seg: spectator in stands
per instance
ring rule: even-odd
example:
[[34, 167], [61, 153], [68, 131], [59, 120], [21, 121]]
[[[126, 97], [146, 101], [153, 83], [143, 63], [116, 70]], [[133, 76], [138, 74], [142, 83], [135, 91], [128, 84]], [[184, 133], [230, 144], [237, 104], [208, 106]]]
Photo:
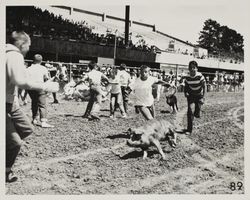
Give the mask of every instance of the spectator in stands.
[[153, 77], [149, 75], [150, 69], [147, 65], [142, 65], [140, 71], [140, 77], [136, 79], [134, 86], [134, 89], [135, 101], [134, 103], [137, 114], [140, 111], [146, 120], [150, 120], [154, 118], [155, 117], [154, 98], [152, 92], [152, 88], [153, 84], [160, 84], [169, 85], [167, 82], [160, 80], [156, 77]]
[[126, 114], [128, 114], [127, 111], [128, 111], [128, 107], [129, 95], [131, 92], [132, 91], [130, 87], [131, 82], [131, 78], [129, 73], [125, 71], [126, 67], [126, 66], [123, 62], [120, 66], [119, 70], [121, 71], [118, 72], [118, 76], [120, 76], [120, 80], [122, 95], [124, 109]]
[[[193, 125], [193, 117], [200, 118], [200, 113], [201, 105], [204, 104], [204, 100], [206, 91], [206, 84], [205, 79], [203, 75], [197, 71], [198, 69], [198, 65], [196, 61], [190, 61], [189, 64], [189, 75], [187, 75], [185, 81], [184, 94], [187, 99], [188, 108], [187, 115], [187, 127], [186, 134], [189, 135], [192, 133]], [[191, 106], [194, 102], [195, 108], [195, 109], [193, 114]]]
[[[30, 89], [28, 92], [30, 96], [31, 100], [32, 119], [33, 119], [32, 123], [35, 125], [41, 125], [42, 128], [50, 128], [55, 127], [47, 123], [47, 107], [46, 103], [47, 93], [43, 91], [38, 91]], [[42, 57], [39, 53], [34, 56], [33, 64], [28, 68], [29, 76], [30, 74], [30, 79], [32, 79], [37, 82], [43, 83], [49, 80], [49, 73], [46, 67], [42, 65], [41, 66], [42, 61]]]
[[13, 175], [12, 167], [21, 148], [22, 140], [34, 132], [33, 127], [30, 121], [26, 115], [20, 108], [18, 100], [18, 96], [17, 91], [18, 88], [25, 89], [31, 89], [41, 91], [46, 91], [53, 92], [58, 91], [59, 87], [58, 83], [47, 82], [43, 83], [35, 82], [30, 79], [26, 68], [24, 64], [24, 57], [29, 50], [29, 47], [31, 43], [30, 37], [26, 33], [22, 31], [14, 31], [10, 36], [9, 40], [9, 44], [6, 45], [6, 171], [5, 182], [12, 182], [17, 180], [17, 177]]

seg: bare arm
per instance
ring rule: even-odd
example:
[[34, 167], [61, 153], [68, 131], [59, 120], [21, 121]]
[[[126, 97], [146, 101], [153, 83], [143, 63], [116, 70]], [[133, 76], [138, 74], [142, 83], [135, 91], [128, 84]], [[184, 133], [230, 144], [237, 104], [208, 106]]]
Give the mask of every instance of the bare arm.
[[155, 83], [158, 84], [162, 84], [164, 86], [169, 86], [171, 85], [167, 82], [160, 79], [157, 79], [159, 80]]
[[102, 73], [101, 78], [104, 79], [109, 82], [109, 80], [107, 76], [103, 74]]

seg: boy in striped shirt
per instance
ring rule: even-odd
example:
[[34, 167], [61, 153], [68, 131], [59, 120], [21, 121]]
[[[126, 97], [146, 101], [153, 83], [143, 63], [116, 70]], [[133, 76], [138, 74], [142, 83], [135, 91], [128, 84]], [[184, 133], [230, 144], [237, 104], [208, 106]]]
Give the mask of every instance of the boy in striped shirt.
[[[184, 92], [185, 96], [187, 99], [188, 108], [187, 115], [187, 127], [186, 134], [189, 135], [192, 133], [193, 125], [193, 117], [200, 118], [200, 112], [201, 106], [204, 102], [204, 100], [206, 89], [206, 84], [205, 79], [203, 75], [197, 71], [198, 69], [198, 65], [196, 61], [190, 61], [189, 64], [189, 74], [186, 78], [185, 81]], [[193, 104], [194, 102], [195, 106], [194, 113], [192, 111], [191, 104]]]

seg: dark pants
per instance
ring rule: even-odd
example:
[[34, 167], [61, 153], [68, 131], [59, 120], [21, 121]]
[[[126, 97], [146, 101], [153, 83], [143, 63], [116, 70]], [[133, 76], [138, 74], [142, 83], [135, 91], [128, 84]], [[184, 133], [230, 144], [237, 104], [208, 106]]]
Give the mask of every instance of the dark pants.
[[[200, 117], [200, 113], [202, 102], [202, 96], [196, 96], [198, 97], [192, 96], [191, 96], [187, 98], [188, 107], [187, 116], [187, 130], [188, 132], [192, 132], [193, 126], [193, 121], [194, 117]], [[194, 103], [195, 105], [194, 114], [192, 111], [191, 105]]]
[[125, 112], [126, 113], [127, 113], [128, 107], [129, 93], [130, 95], [131, 90], [127, 89], [129, 88], [125, 86], [121, 86], [122, 96], [123, 100], [123, 104]]
[[57, 99], [56, 92], [55, 92], [53, 93], [52, 93], [54, 101], [54, 102], [59, 101]]
[[20, 150], [22, 143], [22, 139], [26, 138], [28, 136], [33, 133], [33, 127], [30, 121], [23, 111], [18, 107], [12, 106], [12, 104], [6, 103], [6, 168], [11, 168], [13, 165]]
[[35, 91], [31, 90], [28, 91], [28, 92], [32, 101], [31, 104], [32, 114], [33, 120], [38, 118], [40, 114], [40, 119], [41, 121], [45, 120], [47, 116], [46, 99], [46, 93], [42, 92]]
[[[101, 86], [91, 86], [90, 89], [90, 98], [88, 102], [86, 110], [84, 115], [87, 116], [91, 114], [96, 115], [99, 111], [101, 105], [102, 97], [101, 90]], [[95, 102], [95, 106], [94, 104]]]

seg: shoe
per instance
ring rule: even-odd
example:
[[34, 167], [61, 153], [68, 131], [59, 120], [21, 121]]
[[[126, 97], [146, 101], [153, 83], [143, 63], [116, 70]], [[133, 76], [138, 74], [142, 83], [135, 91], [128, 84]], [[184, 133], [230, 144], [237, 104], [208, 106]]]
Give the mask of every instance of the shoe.
[[127, 118], [127, 116], [128, 115], [124, 114], [123, 113], [122, 118]]
[[58, 104], [59, 104], [58, 100], [56, 98], [56, 101], [55, 99], [53, 103]]
[[116, 120], [115, 116], [114, 115], [110, 115], [110, 119], [115, 120]]
[[196, 113], [194, 113], [194, 117], [196, 118], [200, 118], [200, 114]]
[[186, 135], [191, 135], [191, 132], [190, 131], [186, 131], [185, 134]]
[[89, 114], [86, 114], [82, 115], [82, 118], [89, 118], [90, 115]]
[[93, 121], [91, 120], [96, 121], [100, 121], [101, 120], [98, 116], [92, 115], [91, 115], [88, 117], [89, 121]]
[[32, 122], [33, 125], [35, 125], [39, 126], [40, 124], [38, 120], [36, 119], [35, 118]]
[[14, 175], [12, 170], [8, 172], [6, 172], [6, 177], [5, 181], [9, 183], [11, 183], [16, 181], [19, 179], [15, 176]]
[[42, 128], [53, 128], [54, 126], [49, 124], [46, 122], [42, 122], [41, 125]]

